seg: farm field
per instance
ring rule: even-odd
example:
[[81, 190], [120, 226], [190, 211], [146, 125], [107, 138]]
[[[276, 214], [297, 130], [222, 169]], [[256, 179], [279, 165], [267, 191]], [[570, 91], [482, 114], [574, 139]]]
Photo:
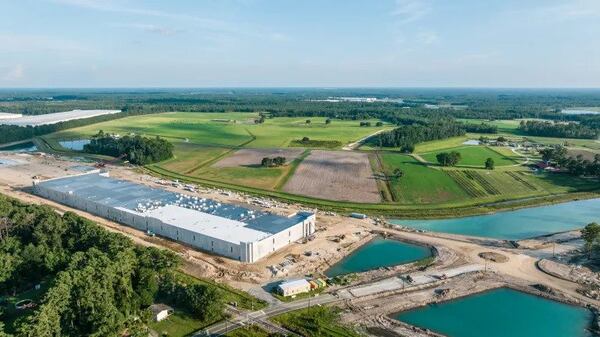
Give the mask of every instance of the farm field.
[[354, 152], [313, 150], [309, 156], [301, 162], [295, 173], [283, 188], [286, 192], [314, 197], [322, 199], [374, 203], [381, 201], [381, 195], [374, 177], [367, 154]]
[[569, 148], [568, 151], [568, 155], [571, 156], [576, 157], [580, 155], [585, 159], [590, 161], [594, 160], [596, 155], [600, 155], [600, 151], [595, 151], [584, 149], [573, 148]]
[[[477, 134], [417, 144], [415, 157], [388, 151], [381, 152], [377, 161], [377, 152], [335, 151], [346, 145], [380, 130], [394, 127], [388, 124], [381, 127], [360, 127], [360, 121], [334, 120], [327, 125], [324, 118], [289, 117], [267, 118], [263, 124], [254, 124], [257, 113], [189, 113], [179, 112], [130, 117], [73, 129], [41, 137], [45, 143], [62, 153], [77, 153], [60, 147], [59, 141], [86, 139], [100, 130], [122, 134], [136, 133], [151, 136], [160, 135], [174, 144], [174, 158], [146, 167], [154, 172], [170, 178], [218, 185], [297, 200], [304, 200], [319, 206], [330, 205], [344, 207], [390, 208], [399, 207], [455, 207], [480, 203], [550, 195], [589, 189], [597, 183], [554, 175], [532, 175], [525, 167], [512, 167], [525, 159], [507, 148], [463, 145], [464, 141], [480, 138]], [[429, 166], [418, 161], [419, 156], [425, 160], [436, 164], [435, 154], [456, 149], [464, 157], [457, 168], [442, 168], [435, 165]], [[283, 156], [287, 158], [286, 166], [265, 168], [259, 165], [262, 157]], [[492, 172], [480, 170], [488, 157], [494, 158], [498, 170]], [[405, 174], [400, 180], [392, 178], [395, 168], [400, 168]], [[514, 120], [504, 126], [507, 130], [518, 125]], [[333, 140], [340, 142], [332, 152], [329, 148]], [[310, 142], [297, 142], [307, 136]]]
[[392, 192], [399, 203], [407, 204], [422, 203], [442, 203], [458, 201], [466, 199], [468, 196], [462, 188], [449, 176], [444, 171], [428, 167], [411, 156], [399, 154], [387, 153], [380, 154], [386, 175], [392, 176], [394, 170], [399, 168], [404, 172], [404, 176], [399, 179], [392, 179], [390, 182]]
[[461, 147], [450, 148], [443, 150], [420, 154], [421, 157], [431, 163], [437, 163], [436, 155], [442, 152], [446, 152], [455, 151], [461, 154], [461, 159], [458, 164], [460, 166], [465, 166], [484, 167], [484, 163], [488, 157], [494, 160], [496, 167], [501, 166], [514, 165], [517, 163], [510, 157], [504, 155], [493, 149], [486, 146], [463, 146]]
[[303, 151], [302, 149], [254, 149], [244, 148], [236, 151], [232, 154], [223, 159], [219, 160], [211, 166], [216, 168], [237, 167], [251, 167], [260, 166], [262, 159], [266, 157], [273, 158], [278, 156], [286, 158], [286, 164], [300, 156]]
[[[255, 113], [213, 113], [175, 112], [129, 117], [72, 129], [54, 134], [48, 137], [62, 139], [77, 139], [95, 134], [100, 130], [123, 135], [133, 133], [151, 136], [159, 135], [170, 140], [176, 139], [187, 140], [194, 144], [206, 145], [239, 146], [247, 142], [249, 147], [258, 148], [273, 148], [288, 147], [291, 141], [308, 137], [313, 140], [329, 140], [334, 139], [346, 144], [371, 134], [381, 129], [392, 128], [388, 125], [381, 127], [359, 127], [360, 121], [344, 120], [332, 120], [330, 125], [325, 124], [326, 118], [318, 117], [305, 118], [281, 117], [266, 120], [261, 124], [255, 124], [254, 120], [259, 116]], [[307, 120], [312, 121], [308, 125]]]

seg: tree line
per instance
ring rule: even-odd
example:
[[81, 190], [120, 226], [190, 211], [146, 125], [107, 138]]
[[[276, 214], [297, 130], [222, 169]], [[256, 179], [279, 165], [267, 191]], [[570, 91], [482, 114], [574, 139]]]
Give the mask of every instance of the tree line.
[[144, 165], [159, 162], [173, 157], [173, 145], [168, 141], [157, 136], [154, 138], [142, 137], [141, 135], [117, 137], [111, 134], [105, 134], [101, 129], [96, 135], [92, 137], [89, 144], [84, 145], [83, 151], [89, 153], [106, 155], [114, 157], [124, 157], [133, 164], [140, 165]]
[[444, 139], [452, 137], [465, 135], [466, 131], [463, 124], [455, 122], [452, 120], [440, 120], [424, 125], [403, 125], [387, 132], [380, 133], [368, 139], [367, 143], [374, 146], [387, 147], [400, 147], [403, 152], [413, 152], [415, 144], [427, 141]]
[[17, 294], [31, 288], [41, 282], [48, 282], [50, 286], [38, 305], [30, 315], [22, 315], [18, 318], [5, 316], [0, 303], [0, 323], [0, 336], [31, 337], [119, 336], [148, 337], [147, 324], [151, 318], [147, 307], [158, 299], [178, 305], [199, 319], [209, 322], [223, 315], [223, 297], [218, 288], [208, 284], [185, 284], [178, 281], [175, 271], [181, 260], [171, 251], [136, 245], [124, 235], [107, 231], [90, 221], [70, 212], [60, 215], [50, 207], [22, 203], [13, 199], [0, 195], [0, 297]]
[[568, 173], [575, 176], [581, 176], [600, 177], [600, 154], [596, 154], [593, 160], [585, 159], [582, 155], [570, 156], [566, 148], [560, 145], [556, 145], [556, 146], [540, 150], [541, 158], [546, 162], [551, 162], [555, 163], [557, 167], [564, 170]]
[[594, 129], [584, 125], [572, 122], [566, 123], [558, 123], [543, 121], [535, 121], [529, 120], [527, 121], [521, 121], [518, 129], [522, 132], [528, 135], [533, 136], [553, 137], [562, 138], [597, 139], [600, 131], [599, 129]]
[[497, 134], [498, 130], [498, 126], [492, 125], [485, 123], [476, 124], [472, 123], [465, 123], [465, 129], [467, 132], [474, 133], [496, 134]]

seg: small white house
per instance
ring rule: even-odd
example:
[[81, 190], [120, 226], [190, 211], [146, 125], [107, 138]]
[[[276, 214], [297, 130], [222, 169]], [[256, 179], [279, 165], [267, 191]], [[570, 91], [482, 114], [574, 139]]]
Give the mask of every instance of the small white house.
[[151, 310], [153, 319], [157, 322], [159, 322], [167, 318], [174, 312], [173, 308], [167, 305], [163, 304], [154, 304], [150, 306], [150, 310]]
[[302, 293], [310, 292], [311, 288], [310, 283], [304, 279], [298, 279], [300, 280], [289, 281], [281, 283], [278, 287], [278, 292], [283, 296], [293, 296]]

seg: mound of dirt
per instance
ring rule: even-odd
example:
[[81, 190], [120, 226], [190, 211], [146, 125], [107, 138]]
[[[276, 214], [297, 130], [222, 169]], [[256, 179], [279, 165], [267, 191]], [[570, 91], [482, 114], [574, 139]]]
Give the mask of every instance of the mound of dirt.
[[498, 263], [504, 263], [508, 261], [507, 257], [501, 254], [494, 252], [483, 252], [477, 255], [483, 259]]

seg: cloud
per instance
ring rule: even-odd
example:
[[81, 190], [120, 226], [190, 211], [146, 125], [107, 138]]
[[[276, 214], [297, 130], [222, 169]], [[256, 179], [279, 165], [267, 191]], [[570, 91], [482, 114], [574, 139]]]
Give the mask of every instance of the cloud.
[[391, 14], [396, 17], [397, 17], [400, 23], [408, 23], [413, 22], [419, 20], [425, 16], [431, 11], [431, 7], [429, 3], [425, 0], [396, 0], [394, 9]]
[[591, 18], [600, 17], [600, 1], [596, 0], [569, 0], [558, 4], [550, 6], [542, 7], [538, 10], [538, 14], [542, 15], [545, 18], [552, 18], [558, 20], [572, 20], [584, 18]]
[[3, 80], [8, 81], [16, 81], [21, 80], [24, 76], [24, 68], [22, 64], [17, 64], [6, 72], [2, 78]]
[[140, 30], [149, 33], [156, 34], [164, 36], [171, 36], [184, 31], [181, 29], [155, 25], [151, 24], [135, 23], [129, 23], [127, 24], [116, 24], [115, 26], [124, 28], [128, 28]]
[[155, 10], [144, 8], [123, 6], [117, 2], [110, 0], [50, 0], [53, 2], [60, 4], [83, 8], [85, 9], [98, 11], [132, 15], [153, 17], [167, 19], [191, 21], [203, 27], [203, 28], [218, 31], [227, 31], [231, 32], [236, 30], [229, 23], [218, 20], [209, 19], [191, 15]]

